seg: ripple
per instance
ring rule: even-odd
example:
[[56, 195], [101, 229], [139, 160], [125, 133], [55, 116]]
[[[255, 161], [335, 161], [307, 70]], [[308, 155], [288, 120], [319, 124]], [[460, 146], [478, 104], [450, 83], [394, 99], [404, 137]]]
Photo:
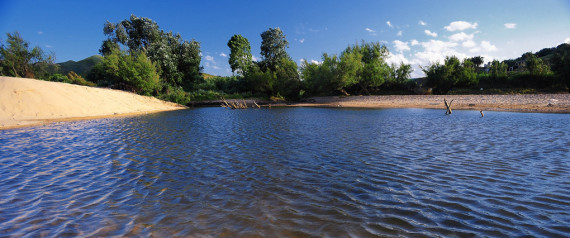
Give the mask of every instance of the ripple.
[[570, 236], [570, 176], [568, 115], [549, 114], [487, 113], [484, 121], [477, 117], [478, 112], [458, 111], [452, 116], [443, 116], [439, 110], [388, 109], [384, 110], [289, 108], [266, 110], [226, 110], [218, 108], [203, 108], [141, 116], [61, 123], [38, 127], [0, 131], [0, 235], [20, 237], [102, 236], [283, 237], [372, 237], [376, 236], [441, 237]]

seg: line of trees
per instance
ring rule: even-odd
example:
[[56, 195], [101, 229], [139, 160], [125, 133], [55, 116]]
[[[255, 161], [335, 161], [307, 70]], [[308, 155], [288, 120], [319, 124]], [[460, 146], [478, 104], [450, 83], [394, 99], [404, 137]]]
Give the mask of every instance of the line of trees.
[[[485, 68], [480, 67], [483, 61], [483, 57], [467, 58], [461, 61], [456, 56], [447, 56], [443, 64], [435, 63], [421, 69], [426, 75], [425, 86], [432, 88], [434, 93], [439, 94], [446, 94], [453, 89], [504, 88], [528, 88], [551, 91], [558, 91], [570, 88], [570, 45], [565, 43], [555, 48], [547, 48], [540, 51], [534, 54], [530, 52], [524, 54], [519, 58], [515, 60], [506, 60], [501, 62], [494, 60]], [[545, 56], [550, 54], [551, 60], [547, 62], [540, 58], [540, 55]], [[549, 53], [545, 55], [547, 49]]]
[[[0, 46], [0, 74], [8, 76], [38, 78], [54, 81], [117, 88], [184, 104], [197, 100], [239, 97], [263, 97], [278, 100], [297, 100], [306, 96], [329, 95], [362, 95], [396, 93], [414, 94], [418, 88], [432, 88], [435, 94], [445, 94], [457, 89], [500, 88], [531, 88], [551, 90], [565, 90], [570, 88], [570, 44], [562, 44], [555, 48], [547, 48], [535, 53], [526, 53], [516, 60], [494, 61], [483, 68], [484, 58], [479, 56], [461, 60], [454, 56], [447, 57], [443, 63], [434, 63], [422, 68], [427, 78], [410, 80], [412, 69], [410, 64], [388, 64], [389, 50], [378, 42], [361, 42], [350, 45], [339, 54], [322, 53], [321, 62], [302, 60], [300, 67], [287, 53], [289, 43], [281, 28], [271, 28], [261, 33], [261, 60], [255, 62], [249, 40], [238, 34], [232, 36], [227, 44], [230, 50], [228, 62], [235, 75], [227, 77], [204, 77], [201, 65], [200, 43], [195, 40], [187, 41], [178, 34], [164, 31], [151, 19], [132, 15], [128, 18], [117, 23], [105, 22], [102, 32], [108, 37], [102, 43], [100, 50], [103, 59], [89, 73], [86, 80], [72, 71], [66, 75], [58, 74], [54, 54], [47, 54], [38, 47], [33, 48], [17, 33], [8, 33], [6, 43]], [[512, 71], [515, 66], [520, 66], [518, 70]]]
[[287, 100], [296, 100], [305, 95], [336, 95], [340, 93], [347, 95], [351, 93], [364, 94], [378, 93], [381, 89], [389, 89], [408, 90], [413, 88], [413, 81], [410, 80], [411, 66], [406, 64], [401, 64], [400, 66], [390, 65], [386, 62], [389, 52], [387, 48], [378, 42], [371, 43], [365, 42], [349, 46], [339, 56], [323, 53], [322, 62], [310, 62], [303, 60], [300, 69], [286, 52], [289, 43], [280, 28], [271, 28], [261, 34], [262, 41], [261, 50], [262, 59], [259, 63], [252, 60], [251, 49], [248, 39], [240, 35], [233, 35], [227, 43], [230, 49], [229, 62], [233, 72], [237, 74], [235, 82], [241, 83], [240, 90], [255, 95], [264, 95]]

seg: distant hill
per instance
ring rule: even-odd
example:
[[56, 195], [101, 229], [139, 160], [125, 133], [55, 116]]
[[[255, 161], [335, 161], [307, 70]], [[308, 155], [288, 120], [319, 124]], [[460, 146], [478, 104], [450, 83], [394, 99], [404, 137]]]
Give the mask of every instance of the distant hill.
[[205, 73], [202, 73], [204, 79], [208, 79], [212, 78], [217, 77], [217, 76]]
[[77, 61], [70, 60], [65, 62], [59, 63], [58, 62], [59, 68], [59, 73], [64, 74], [64, 75], [70, 72], [71, 71], [73, 71], [78, 74], [85, 78], [96, 64], [102, 61], [103, 57], [99, 55], [95, 55], [93, 56], [92, 56], [76, 62]]

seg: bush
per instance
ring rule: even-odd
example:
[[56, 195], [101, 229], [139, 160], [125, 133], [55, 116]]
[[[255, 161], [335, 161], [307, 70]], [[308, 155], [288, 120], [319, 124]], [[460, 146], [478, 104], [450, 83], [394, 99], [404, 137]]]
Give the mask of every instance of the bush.
[[192, 101], [191, 96], [190, 94], [185, 91], [180, 87], [177, 87], [167, 86], [165, 92], [165, 93], [159, 95], [158, 98], [162, 100], [168, 101], [176, 103], [183, 105], [187, 105]]

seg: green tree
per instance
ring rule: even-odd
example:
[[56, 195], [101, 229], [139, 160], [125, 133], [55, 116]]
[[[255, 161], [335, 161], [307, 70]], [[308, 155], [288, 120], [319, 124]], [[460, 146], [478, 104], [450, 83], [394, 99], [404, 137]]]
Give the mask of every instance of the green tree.
[[389, 65], [384, 61], [388, 56], [389, 52], [386, 46], [382, 45], [382, 47], [379, 42], [375, 42], [369, 43], [363, 42], [360, 48], [362, 56], [362, 62], [363, 66], [362, 73], [359, 84], [367, 94], [370, 94], [367, 87], [377, 87], [381, 86], [390, 75], [390, 70]]
[[526, 68], [531, 75], [545, 75], [550, 72], [550, 67], [544, 63], [542, 59], [538, 58], [536, 55], [529, 52], [530, 53], [526, 53], [523, 55], [526, 62]]
[[258, 64], [253, 64], [244, 76], [244, 81], [246, 85], [245, 90], [255, 94], [260, 93], [270, 97], [273, 92], [273, 88], [274, 78], [272, 71], [262, 71]]
[[97, 65], [95, 70], [98, 72], [98, 78], [107, 82], [114, 88], [135, 92], [144, 95], [157, 95], [159, 90], [161, 89], [161, 82], [157, 70], [157, 66], [150, 61], [144, 52], [136, 52], [130, 53], [123, 51], [114, 50], [111, 54], [106, 55], [101, 63]]
[[339, 77], [337, 70], [339, 64], [339, 60], [336, 55], [329, 56], [326, 52], [322, 56], [323, 63], [313, 62], [309, 63], [307, 60], [303, 60], [301, 66], [301, 75], [303, 79], [304, 88], [308, 91], [309, 94], [316, 95], [327, 95], [334, 94], [338, 91], [342, 90], [344, 86]]
[[301, 88], [301, 84], [299, 74], [297, 70], [298, 68], [297, 64], [292, 60], [288, 58], [281, 58], [281, 61], [276, 68], [274, 75], [274, 93], [283, 96], [288, 100], [295, 100], [299, 98], [299, 92]]
[[410, 80], [410, 76], [412, 72], [412, 68], [410, 64], [399, 63], [401, 64], [398, 66], [392, 64], [389, 69], [390, 71], [390, 75], [387, 79], [383, 87], [391, 89], [402, 90], [410, 90], [412, 86]]
[[472, 62], [468, 60], [464, 60], [463, 63], [455, 56], [447, 56], [443, 65], [437, 63], [429, 65], [427, 68], [422, 68], [427, 77], [427, 85], [434, 88], [434, 92], [440, 94], [445, 94], [455, 86], [464, 87], [471, 87], [477, 85], [478, 83], [473, 67]]
[[133, 53], [141, 52], [145, 54], [152, 62], [156, 62], [160, 76], [164, 79], [167, 84], [177, 87], [181, 86], [187, 89], [191, 89], [196, 82], [201, 79], [200, 54], [200, 44], [194, 40], [190, 41], [183, 40], [179, 34], [167, 33], [160, 29], [157, 23], [148, 18], [138, 17], [131, 15], [131, 17], [118, 23], [112, 23], [108, 22], [104, 25], [103, 32], [108, 37], [102, 44], [100, 53], [105, 56], [112, 53], [122, 45], [128, 47], [130, 53], [136, 55]]
[[345, 94], [348, 94], [345, 89], [346, 88], [359, 83], [362, 70], [363, 66], [362, 61], [362, 56], [358, 44], [353, 47], [350, 46], [341, 53], [339, 63], [336, 72], [338, 75], [338, 81], [334, 83], [336, 88]]
[[30, 44], [22, 38], [18, 32], [7, 33], [7, 40], [6, 38], [7, 45], [2, 44], [0, 47], [0, 72], [2, 75], [16, 77], [39, 78], [46, 77], [50, 70], [54, 72], [56, 67], [53, 62], [55, 58], [54, 54], [49, 55], [45, 53], [41, 48], [37, 47], [30, 49]]
[[480, 56], [474, 56], [476, 57], [467, 58], [467, 60], [471, 61], [476, 69], [476, 71], [479, 69], [484, 62], [484, 57]]
[[228, 61], [232, 70], [232, 72], [236, 72], [242, 76], [246, 74], [248, 70], [251, 66], [253, 61], [252, 60], [251, 47], [249, 41], [244, 37], [240, 35], [233, 35], [227, 44], [230, 49], [230, 53]]
[[570, 44], [565, 43], [556, 47], [552, 61], [553, 65], [552, 64], [552, 69], [558, 78], [559, 82], [565, 82], [567, 87], [570, 93]]
[[277, 65], [280, 63], [282, 58], [289, 58], [289, 54], [285, 51], [289, 44], [286, 38], [281, 29], [277, 27], [278, 28], [270, 28], [266, 31], [264, 31], [261, 35], [262, 40], [261, 44], [262, 70], [275, 70]]

